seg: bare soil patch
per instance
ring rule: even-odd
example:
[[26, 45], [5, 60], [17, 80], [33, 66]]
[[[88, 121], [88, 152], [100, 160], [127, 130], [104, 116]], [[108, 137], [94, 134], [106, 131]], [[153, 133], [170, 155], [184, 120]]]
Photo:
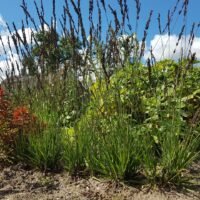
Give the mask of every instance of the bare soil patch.
[[[99, 179], [93, 177], [87, 178], [73, 178], [65, 172], [59, 173], [49, 173], [45, 174], [39, 171], [33, 170], [28, 170], [19, 165], [13, 166], [1, 168], [0, 175], [0, 199], [5, 200], [62, 200], [66, 199], [73, 200], [85, 200], [90, 199], [99, 200], [103, 199], [122, 200], [128, 199], [139, 200], [200, 200], [200, 189], [199, 185], [194, 188], [181, 189], [180, 191], [174, 189], [166, 190], [151, 189], [150, 191], [148, 187], [138, 188], [131, 186], [126, 185], [121, 183], [117, 185], [110, 181]], [[199, 165], [195, 165], [193, 173], [198, 173], [200, 168]]]

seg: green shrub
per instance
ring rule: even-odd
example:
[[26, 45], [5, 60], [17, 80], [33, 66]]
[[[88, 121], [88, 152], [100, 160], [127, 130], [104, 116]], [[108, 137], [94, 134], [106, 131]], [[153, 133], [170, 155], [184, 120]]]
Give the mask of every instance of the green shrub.
[[[177, 79], [174, 78], [179, 65], [173, 61], [167, 60], [156, 64], [153, 69], [152, 74], [152, 85], [149, 81], [148, 72], [147, 68], [141, 65], [137, 66], [128, 66], [118, 71], [112, 76], [108, 85], [103, 81], [98, 81], [90, 88], [91, 96], [91, 100], [85, 113], [78, 122], [79, 132], [90, 137], [88, 141], [90, 149], [86, 150], [86, 160], [85, 162], [93, 173], [99, 173], [111, 177], [116, 180], [130, 177], [137, 172], [143, 173], [150, 182], [159, 183], [177, 182], [181, 180], [182, 171], [189, 165], [190, 165], [198, 154], [199, 135], [187, 120], [183, 114], [191, 105], [187, 104], [189, 98], [184, 96], [185, 94], [182, 89], [188, 81], [190, 83], [190, 77], [185, 76], [185, 83], [177, 83]], [[192, 89], [193, 94], [199, 94]], [[193, 134], [193, 129], [196, 134]]]

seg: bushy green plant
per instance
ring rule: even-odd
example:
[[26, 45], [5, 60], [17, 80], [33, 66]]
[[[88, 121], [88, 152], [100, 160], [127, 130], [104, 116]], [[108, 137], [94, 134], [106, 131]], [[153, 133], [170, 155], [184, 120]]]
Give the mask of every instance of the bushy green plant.
[[[85, 114], [82, 117], [78, 123], [83, 128], [80, 130], [84, 131], [84, 127], [88, 127], [87, 131], [97, 142], [91, 142], [91, 147], [93, 155], [88, 157], [89, 159], [88, 163], [92, 170], [101, 174], [117, 179], [123, 179], [126, 175], [130, 176], [138, 170], [127, 170], [129, 161], [140, 166], [140, 172], [144, 174], [149, 181], [166, 183], [169, 182], [178, 182], [181, 176], [181, 172], [190, 164], [192, 163], [198, 153], [197, 147], [199, 135], [195, 135], [191, 133], [191, 126], [184, 117], [183, 112], [188, 106], [184, 101], [183, 93], [181, 93], [181, 89], [184, 85], [184, 83], [175, 86], [176, 82], [174, 78], [177, 68], [179, 65], [173, 61], [167, 60], [156, 64], [152, 75], [154, 83], [150, 86], [148, 76], [148, 70], [143, 66], [136, 67], [128, 66], [118, 71], [111, 77], [109, 85], [104, 81], [98, 81], [90, 88], [91, 94], [91, 100]], [[139, 151], [141, 155], [133, 154]], [[189, 81], [189, 77], [187, 77], [186, 81]], [[130, 154], [135, 156], [131, 158]], [[124, 119], [127, 120], [126, 124]]]
[[60, 130], [56, 128], [49, 128], [44, 131], [38, 135], [30, 135], [28, 138], [21, 135], [16, 143], [16, 151], [15, 156], [17, 160], [19, 160], [23, 161], [32, 167], [36, 167], [42, 170], [57, 170], [62, 168], [63, 166], [63, 138]]
[[[155, 183], [167, 184], [170, 183], [181, 183], [182, 179], [182, 174], [187, 167], [193, 163], [193, 162], [199, 154], [198, 148], [200, 141], [200, 135], [186, 123], [183, 119], [180, 111], [177, 106], [175, 108], [169, 105], [160, 113], [159, 119], [151, 118], [145, 123], [140, 126], [140, 131], [143, 136], [143, 143], [146, 144], [143, 149], [144, 150], [142, 163], [144, 164], [144, 171], [147, 178]], [[149, 142], [144, 142], [147, 140]]]
[[[98, 81], [92, 85], [90, 89], [91, 93], [91, 99], [90, 104], [88, 110], [88, 115], [92, 114], [92, 112], [102, 116], [108, 115], [109, 116], [115, 116], [121, 113], [125, 113], [131, 117], [136, 123], [140, 123], [144, 120], [145, 116], [144, 105], [143, 107], [142, 96], [147, 92], [149, 92], [144, 89], [148, 89], [148, 85], [146, 85], [145, 81], [147, 77], [147, 72], [145, 67], [141, 64], [135, 64], [133, 65], [129, 65], [122, 69], [117, 71], [113, 76], [111, 76], [109, 84], [104, 81]], [[140, 73], [144, 73], [144, 80], [140, 78]]]
[[174, 183], [179, 184], [184, 180], [183, 177], [184, 170], [193, 163], [194, 160], [198, 157], [199, 153], [197, 148], [199, 145], [200, 139], [199, 141], [199, 136], [189, 135], [191, 136], [185, 136], [181, 141], [180, 138], [174, 133], [170, 132], [166, 132], [166, 136], [162, 139], [166, 139], [164, 140], [161, 146], [162, 155], [161, 162], [161, 170], [160, 174], [161, 178], [161, 183], [163, 184]]
[[140, 142], [138, 139], [137, 131], [127, 123], [128, 118], [123, 118], [126, 116], [120, 115], [119, 116], [106, 118], [102, 126], [105, 126], [107, 130], [106, 132], [100, 130], [95, 125], [91, 131], [90, 125], [87, 129], [88, 133], [92, 135], [92, 140], [89, 146], [90, 152], [87, 158], [87, 162], [90, 169], [95, 174], [100, 174], [113, 179], [117, 181], [118, 180], [130, 179], [134, 177], [135, 174], [139, 171], [140, 163], [139, 156], [140, 158]]
[[64, 163], [65, 169], [71, 173], [73, 175], [83, 175], [87, 173], [88, 169], [88, 168], [86, 160], [87, 156], [90, 151], [91, 135], [88, 133], [82, 130], [79, 133], [78, 129], [75, 128], [71, 133], [69, 128], [65, 133], [64, 142]]

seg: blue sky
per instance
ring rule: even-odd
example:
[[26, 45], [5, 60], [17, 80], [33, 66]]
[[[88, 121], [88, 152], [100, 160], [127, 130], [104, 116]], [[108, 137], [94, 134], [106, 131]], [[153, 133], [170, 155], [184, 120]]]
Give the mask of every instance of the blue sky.
[[[178, 50], [174, 56], [173, 51], [176, 46], [176, 42], [183, 23], [183, 17], [176, 17], [172, 23], [172, 30], [170, 38], [168, 37], [167, 33], [160, 36], [158, 30], [157, 17], [159, 12], [161, 15], [162, 23], [163, 27], [166, 23], [168, 10], [173, 8], [177, 0], [141, 0], [141, 11], [139, 25], [137, 35], [138, 39], [141, 41], [143, 34], [144, 29], [150, 10], [154, 11], [148, 34], [146, 46], [148, 50], [152, 46], [154, 49], [154, 55], [158, 60], [166, 58], [173, 58], [175, 59], [180, 56], [181, 49], [183, 46], [178, 47]], [[20, 6], [22, 1], [20, 0], [1, 0], [0, 13], [0, 33], [6, 40], [7, 36], [2, 29], [3, 25], [7, 22], [11, 25], [14, 21], [20, 32], [21, 20], [26, 18]], [[187, 20], [186, 35], [186, 40], [188, 40], [190, 30], [193, 22], [197, 24], [200, 22], [200, 14], [199, 10], [200, 4], [200, 0], [189, 0], [189, 4]], [[81, 7], [85, 26], [87, 33], [89, 29], [88, 16], [88, 5], [89, 0], [81, 0]], [[136, 13], [134, 0], [127, 0], [130, 20], [134, 31], [135, 23], [135, 13]], [[200, 59], [200, 32], [198, 29], [194, 42], [194, 46], [192, 51], [197, 53], [197, 58]], [[52, 0], [43, 0], [47, 20], [49, 20], [52, 12]], [[56, 11], [58, 18], [60, 17], [63, 12], [63, 8], [64, 0], [56, 0]], [[34, 5], [33, 0], [26, 0], [30, 12], [35, 19], [37, 19], [36, 12]], [[106, 4], [111, 4], [112, 7], [119, 10], [117, 4], [117, 0], [105, 0]], [[103, 26], [106, 26], [107, 23], [104, 14]], [[0, 68], [5, 65], [0, 58]], [[145, 58], [147, 58], [149, 54], [146, 51]], [[180, 0], [181, 5], [185, 0]], [[36, 0], [37, 3], [40, 3], [40, 0]], [[112, 18], [111, 14], [108, 19]], [[0, 47], [0, 55], [2, 51]], [[95, 15], [93, 18], [95, 19]]]
[[[149, 32], [148, 40], [150, 40], [154, 35], [158, 33], [157, 22], [156, 18], [159, 12], [161, 13], [161, 17], [166, 23], [168, 9], [172, 8], [176, 1], [177, 0], [141, 0], [142, 5], [141, 10], [141, 15], [138, 32], [139, 36], [142, 37], [143, 33], [144, 26], [148, 16], [149, 11], [152, 9], [154, 10], [153, 18]], [[20, 29], [21, 19], [24, 19], [24, 15], [21, 8], [20, 9], [21, 0], [1, 0], [0, 13], [1, 17], [10, 24], [14, 21]], [[200, 14], [199, 10], [200, 4], [200, 0], [190, 0], [188, 16], [187, 20], [188, 32], [192, 22], [196, 22], [196, 23], [200, 22]], [[129, 7], [130, 16], [134, 25], [135, 19], [135, 8], [133, 0], [127, 0]], [[87, 28], [87, 24], [88, 8], [88, 0], [81, 0], [82, 4], [82, 10], [85, 17], [85, 23]], [[45, 11], [49, 19], [52, 9], [51, 0], [43, 0], [44, 4]], [[62, 12], [62, 8], [64, 0], [56, 0], [57, 7], [57, 11], [58, 17]], [[177, 34], [179, 33], [182, 22], [180, 17], [174, 27], [173, 32]], [[34, 8], [33, 1], [27, 0], [29, 9], [34, 17], [36, 13]], [[106, 2], [111, 4], [115, 8], [117, 8], [116, 4], [116, 0], [107, 0]], [[36, 2], [40, 3], [40, 0], [36, 0]]]

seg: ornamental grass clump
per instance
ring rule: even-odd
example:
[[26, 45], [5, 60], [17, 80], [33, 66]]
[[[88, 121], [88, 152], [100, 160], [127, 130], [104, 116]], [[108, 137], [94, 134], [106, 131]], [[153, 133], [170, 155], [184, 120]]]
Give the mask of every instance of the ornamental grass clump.
[[64, 154], [63, 136], [60, 129], [52, 127], [49, 127], [39, 132], [41, 133], [39, 134], [29, 134], [28, 136], [22, 135], [21, 136], [17, 138], [16, 142], [15, 155], [15, 159], [16, 161], [20, 161], [27, 164], [28, 166], [32, 167], [37, 168], [43, 171], [56, 170], [60, 170], [64, 168], [63, 154]]

